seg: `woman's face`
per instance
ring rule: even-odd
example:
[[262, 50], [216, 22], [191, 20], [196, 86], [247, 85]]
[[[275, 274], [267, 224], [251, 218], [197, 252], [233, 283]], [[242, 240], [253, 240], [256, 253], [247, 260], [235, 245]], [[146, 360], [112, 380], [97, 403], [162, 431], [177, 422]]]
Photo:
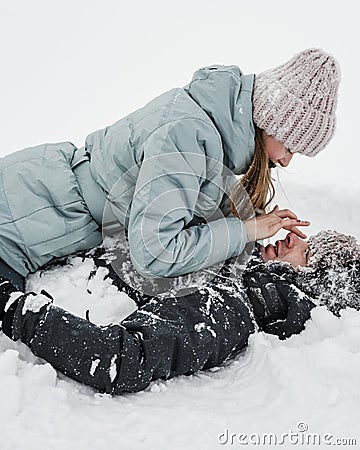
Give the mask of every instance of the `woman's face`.
[[265, 262], [272, 260], [290, 263], [293, 267], [306, 266], [310, 256], [309, 244], [305, 241], [301, 239], [294, 233], [291, 232], [287, 234], [285, 239], [276, 241], [275, 245], [269, 244], [265, 247], [261, 246], [260, 251], [262, 258]]
[[292, 159], [293, 155], [283, 144], [278, 141], [273, 137], [268, 135], [264, 130], [263, 132], [263, 140], [265, 149], [268, 155], [271, 162], [275, 164], [278, 164], [283, 167], [287, 167]]

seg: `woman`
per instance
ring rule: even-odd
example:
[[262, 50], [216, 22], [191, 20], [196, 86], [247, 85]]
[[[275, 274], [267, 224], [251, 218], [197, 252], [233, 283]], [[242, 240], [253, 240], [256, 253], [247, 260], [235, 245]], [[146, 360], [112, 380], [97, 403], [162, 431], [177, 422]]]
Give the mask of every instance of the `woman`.
[[[247, 243], [272, 236], [281, 228], [289, 229], [302, 237], [306, 236], [296, 227], [309, 225], [307, 221], [298, 221], [295, 214], [287, 210], [276, 210], [263, 214], [273, 194], [269, 165], [279, 164], [286, 167], [295, 153], [314, 156], [326, 146], [333, 134], [339, 78], [338, 65], [332, 56], [319, 49], [309, 49], [301, 52], [283, 65], [257, 75], [243, 75], [237, 66], [212, 66], [198, 70], [189, 85], [164, 93], [142, 108], [110, 126], [88, 135], [83, 148], [77, 149], [69, 142], [42, 145], [11, 154], [1, 159], [0, 180], [0, 270], [20, 285], [27, 274], [35, 271], [53, 258], [95, 247], [102, 241], [101, 224], [107, 230], [121, 224], [126, 227], [133, 264], [143, 277], [171, 277], [193, 272], [240, 254]], [[241, 182], [234, 185], [234, 175], [244, 174]], [[244, 188], [251, 204], [244, 204]], [[250, 209], [263, 213], [254, 218]], [[225, 202], [228, 195], [232, 202]]]
[[263, 259], [256, 251], [245, 272], [233, 276], [231, 264], [226, 264], [210, 282], [195, 292], [181, 296], [174, 294], [151, 297], [143, 296], [123, 283], [112, 268], [112, 255], [106, 260], [103, 247], [98, 249], [95, 255], [91, 252], [86, 256], [94, 259], [97, 266], [106, 266], [115, 284], [137, 302], [140, 308], [120, 323], [100, 326], [73, 315], [53, 305], [48, 294], [18, 293], [10, 283], [2, 278], [0, 285], [0, 319], [4, 333], [13, 340], [20, 340], [30, 347], [33, 353], [49, 362], [58, 370], [78, 381], [103, 392], [118, 394], [125, 392], [136, 392], [146, 388], [151, 381], [159, 378], [166, 379], [214, 367], [235, 356], [246, 347], [249, 335], [258, 329], [277, 335], [282, 339], [302, 330], [315, 304], [325, 304], [335, 313], [348, 305], [360, 309], [360, 247], [353, 237], [329, 231], [322, 232], [310, 239], [310, 256], [308, 244], [290, 232], [285, 240], [278, 242], [275, 249], [270, 246], [260, 249]]

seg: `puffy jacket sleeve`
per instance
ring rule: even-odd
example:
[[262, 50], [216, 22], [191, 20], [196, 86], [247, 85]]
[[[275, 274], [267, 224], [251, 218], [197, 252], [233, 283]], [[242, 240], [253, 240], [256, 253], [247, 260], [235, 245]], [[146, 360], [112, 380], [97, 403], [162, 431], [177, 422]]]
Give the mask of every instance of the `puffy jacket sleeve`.
[[[198, 119], [188, 119], [164, 125], [155, 131], [146, 141], [144, 147], [144, 155], [131, 207], [128, 231], [129, 243], [132, 260], [138, 272], [145, 277], [172, 277], [192, 272], [209, 266], [241, 253], [247, 242], [247, 235], [243, 223], [235, 217], [221, 217], [200, 225], [191, 226], [191, 222], [195, 215], [209, 217], [215, 213], [223, 195], [222, 175], [222, 151], [218, 135], [209, 125]], [[208, 157], [209, 154], [218, 154], [218, 159]]]
[[126, 392], [137, 392], [147, 387], [151, 381], [159, 378], [168, 379], [177, 375], [190, 374], [200, 370], [216, 366], [233, 356], [245, 346], [254, 326], [247, 308], [237, 294], [230, 289], [209, 288], [182, 297], [154, 298], [119, 324], [111, 324], [107, 326], [99, 326], [53, 305], [46, 296], [30, 294], [24, 295], [13, 303], [6, 314], [3, 323], [3, 330], [12, 340], [20, 340], [31, 348], [33, 353], [49, 362], [53, 367], [75, 380], [90, 386], [99, 391], [115, 394]]

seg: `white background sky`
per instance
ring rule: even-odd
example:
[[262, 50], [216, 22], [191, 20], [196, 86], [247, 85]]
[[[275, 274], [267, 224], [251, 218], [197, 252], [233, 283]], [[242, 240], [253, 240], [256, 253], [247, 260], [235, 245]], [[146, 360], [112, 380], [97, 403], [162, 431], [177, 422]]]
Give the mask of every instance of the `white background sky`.
[[112, 123], [145, 103], [155, 96], [170, 88], [187, 84], [198, 67], [215, 63], [238, 64], [245, 73], [256, 73], [282, 63], [304, 48], [321, 47], [336, 56], [341, 65], [342, 73], [336, 136], [326, 150], [314, 160], [297, 156], [287, 171], [291, 176], [297, 176], [305, 183], [317, 183], [317, 179], [339, 180], [339, 184], [358, 184], [358, 168], [360, 160], [357, 107], [360, 103], [359, 81], [359, 27], [356, 1], [308, 0], [293, 2], [286, 0], [198, 0], [165, 1], [67, 0], [58, 1], [40, 0], [0, 1], [0, 44], [1, 48], [0, 95], [0, 115], [1, 131], [0, 154], [6, 154], [19, 149], [41, 143], [70, 140], [77, 146], [82, 146], [87, 134]]

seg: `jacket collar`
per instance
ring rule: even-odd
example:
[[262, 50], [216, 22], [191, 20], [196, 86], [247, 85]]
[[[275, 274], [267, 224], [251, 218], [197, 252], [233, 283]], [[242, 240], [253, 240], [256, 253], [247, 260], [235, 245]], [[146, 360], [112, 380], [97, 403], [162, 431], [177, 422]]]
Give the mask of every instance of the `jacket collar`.
[[252, 95], [254, 79], [254, 75], [243, 75], [238, 66], [227, 66], [215, 65], [200, 69], [195, 73], [191, 82], [185, 89], [195, 102], [203, 109], [213, 122], [221, 137], [224, 153], [224, 164], [236, 174], [245, 173], [253, 158], [255, 145], [255, 131], [252, 116]]

